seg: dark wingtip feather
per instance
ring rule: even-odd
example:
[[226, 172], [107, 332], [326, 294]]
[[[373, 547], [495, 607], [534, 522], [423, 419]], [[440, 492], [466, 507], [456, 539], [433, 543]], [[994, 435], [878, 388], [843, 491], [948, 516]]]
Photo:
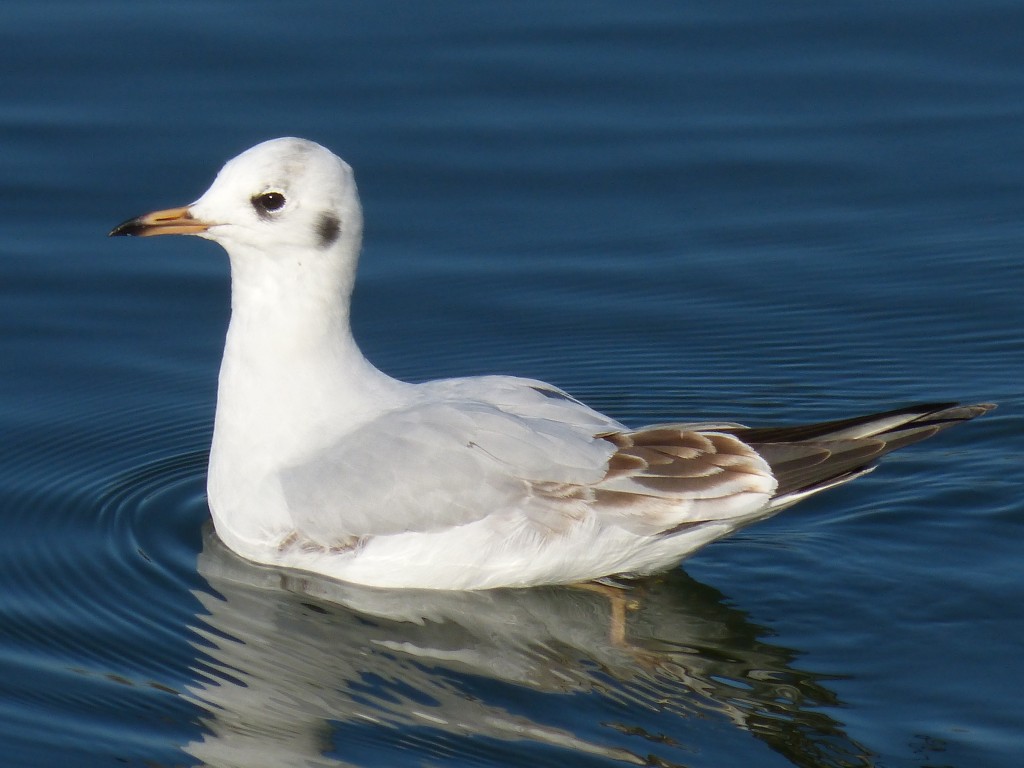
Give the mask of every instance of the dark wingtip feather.
[[853, 477], [874, 465], [883, 456], [893, 451], [926, 439], [954, 425], [977, 417], [994, 409], [997, 405], [990, 403], [961, 405], [957, 403], [930, 403], [837, 421], [788, 427], [740, 429], [730, 431], [755, 450], [768, 462], [778, 482], [776, 499], [791, 494], [804, 495], [817, 489], [825, 489]]

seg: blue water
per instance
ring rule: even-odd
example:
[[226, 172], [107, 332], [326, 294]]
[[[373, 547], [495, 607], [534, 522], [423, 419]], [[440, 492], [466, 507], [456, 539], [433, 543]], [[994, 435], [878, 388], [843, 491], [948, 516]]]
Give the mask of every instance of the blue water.
[[[620, 3], [589, 0], [499, 3], [7, 1], [0, 6], [0, 519], [0, 764], [14, 766], [875, 766], [879, 768], [1018, 766], [1024, 747], [1024, 393], [1024, 5], [996, 0], [832, 3]], [[832, 418], [924, 400], [997, 400], [999, 411], [893, 457], [876, 473], [715, 545], [631, 595], [624, 638], [613, 638], [607, 598], [567, 588], [434, 597], [362, 590], [256, 567], [233, 558], [208, 531], [204, 485], [218, 364], [228, 310], [227, 260], [214, 245], [194, 239], [106, 240], [105, 232], [130, 215], [195, 200], [226, 158], [265, 138], [291, 134], [319, 140], [354, 164], [366, 211], [366, 244], [354, 309], [356, 332], [368, 356], [387, 372], [413, 380], [496, 371], [547, 379], [632, 425], [670, 419], [726, 418], [756, 424]]]

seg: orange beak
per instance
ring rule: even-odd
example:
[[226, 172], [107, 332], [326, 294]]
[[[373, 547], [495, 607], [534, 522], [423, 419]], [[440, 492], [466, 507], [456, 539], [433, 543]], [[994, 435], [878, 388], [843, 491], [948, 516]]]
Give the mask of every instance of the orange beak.
[[213, 224], [194, 219], [187, 206], [152, 212], [126, 221], [116, 227], [110, 232], [108, 236], [150, 236], [176, 234], [184, 235], [191, 234], [197, 234], [205, 231]]

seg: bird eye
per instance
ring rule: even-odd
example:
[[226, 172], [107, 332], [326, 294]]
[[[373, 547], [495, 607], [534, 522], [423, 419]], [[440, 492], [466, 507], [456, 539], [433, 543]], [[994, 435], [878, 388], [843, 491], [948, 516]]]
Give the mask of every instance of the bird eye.
[[270, 191], [254, 196], [251, 200], [252, 205], [261, 216], [270, 213], [280, 210], [284, 205], [286, 201], [284, 195], [279, 192]]

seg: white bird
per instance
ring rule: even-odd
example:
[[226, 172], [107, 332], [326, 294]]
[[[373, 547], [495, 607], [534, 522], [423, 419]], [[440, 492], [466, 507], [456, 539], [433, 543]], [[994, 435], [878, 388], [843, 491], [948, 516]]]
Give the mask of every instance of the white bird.
[[870, 472], [879, 456], [993, 409], [993, 405], [928, 404], [829, 423], [777, 428], [749, 428], [733, 423], [671, 423], [633, 429], [595, 411], [559, 389], [539, 381], [508, 376], [458, 378], [411, 384], [386, 376], [363, 357], [350, 331], [349, 311], [362, 233], [361, 208], [351, 167], [316, 142], [283, 137], [257, 145], [227, 163], [206, 193], [189, 206], [146, 214], [117, 226], [110, 235], [193, 234], [217, 242], [229, 253], [231, 269], [231, 316], [221, 368], [208, 478], [208, 501], [218, 535], [231, 549], [250, 560], [308, 571], [355, 583], [382, 587], [472, 589], [572, 583], [665, 571], [702, 546], [820, 491]]

